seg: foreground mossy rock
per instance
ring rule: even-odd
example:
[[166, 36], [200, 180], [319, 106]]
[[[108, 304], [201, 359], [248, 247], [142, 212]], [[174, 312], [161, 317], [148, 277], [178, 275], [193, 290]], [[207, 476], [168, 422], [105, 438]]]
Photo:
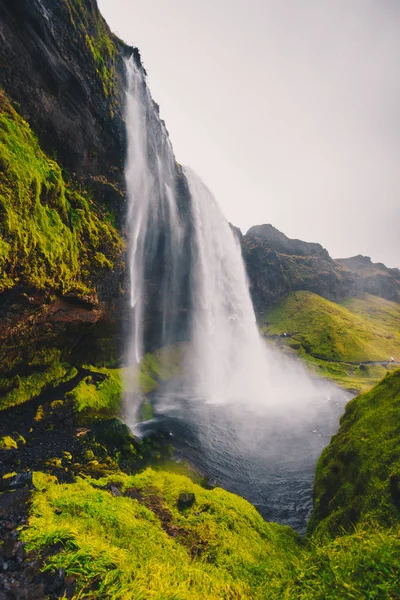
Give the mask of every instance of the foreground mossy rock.
[[111, 447], [120, 448], [125, 446], [126, 444], [135, 443], [134, 437], [129, 427], [118, 418], [95, 422], [92, 429], [97, 441]]
[[[260, 598], [277, 597], [290, 562], [298, 549], [298, 536], [287, 527], [265, 522], [256, 510], [246, 501], [221, 489], [205, 490], [184, 476], [148, 469], [132, 477], [120, 474], [102, 480], [80, 479], [75, 484], [61, 485], [49, 476], [35, 474], [34, 482], [39, 491], [34, 494], [29, 528], [22, 534], [30, 549], [43, 552], [55, 544], [62, 546], [62, 552], [48, 557], [47, 566], [62, 569], [77, 578], [79, 598], [146, 598], [173, 599]], [[181, 492], [196, 494], [196, 504], [181, 513], [176, 505]]]
[[[21, 534], [28, 550], [46, 556], [45, 568], [53, 572], [61, 568], [76, 584], [77, 598], [91, 598], [181, 600], [251, 599], [258, 600], [325, 600], [378, 598], [390, 600], [400, 596], [400, 539], [395, 531], [375, 527], [372, 531], [361, 529], [333, 540], [307, 543], [288, 527], [266, 522], [248, 502], [219, 488], [207, 491], [184, 476], [161, 470], [148, 469], [132, 477], [118, 472], [104, 479], [79, 478], [73, 484], [60, 484], [55, 477], [38, 473], [34, 475], [35, 492], [30, 512], [29, 525]], [[181, 494], [195, 495], [196, 503], [182, 511], [178, 510], [178, 501]]]
[[369, 392], [350, 401], [342, 418], [340, 429], [322, 455], [317, 466], [314, 490], [315, 504], [308, 530], [318, 536], [335, 536], [354, 529], [355, 525], [359, 524], [373, 528], [376, 524], [386, 527], [399, 527], [400, 517], [400, 369], [385, 378]]

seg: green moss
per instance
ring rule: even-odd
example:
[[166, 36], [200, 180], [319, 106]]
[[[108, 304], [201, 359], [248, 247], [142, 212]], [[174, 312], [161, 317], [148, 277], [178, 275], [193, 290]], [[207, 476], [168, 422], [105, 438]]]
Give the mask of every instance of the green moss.
[[[105, 598], [188, 598], [195, 599], [277, 597], [291, 557], [298, 547], [297, 536], [286, 527], [265, 523], [255, 509], [244, 500], [220, 489], [209, 491], [198, 486], [185, 477], [148, 469], [142, 474], [132, 477], [115, 475], [92, 486], [89, 478], [70, 485], [59, 485], [49, 478], [35, 475], [35, 484], [39, 491], [34, 496], [29, 528], [22, 533], [30, 548], [39, 551], [60, 542], [64, 551], [47, 559], [48, 567], [61, 567], [78, 577], [79, 597]], [[122, 496], [115, 497], [97, 487], [111, 482], [123, 490], [133, 487], [148, 498], [144, 501]], [[177, 508], [177, 500], [181, 492], [195, 492], [196, 502], [192, 508], [181, 514]], [[267, 589], [271, 591], [271, 596], [265, 595]]]
[[147, 394], [156, 389], [161, 381], [166, 381], [175, 377], [180, 373], [184, 354], [186, 346], [182, 343], [177, 343], [159, 349], [152, 353], [146, 354], [142, 360], [139, 373], [139, 382], [140, 388], [143, 394]]
[[145, 398], [140, 407], [139, 412], [138, 419], [141, 421], [147, 421], [151, 420], [154, 416], [153, 408], [149, 400]]
[[55, 387], [71, 379], [75, 376], [77, 371], [69, 365], [65, 363], [61, 363], [56, 360], [53, 364], [47, 365], [44, 369], [27, 376], [16, 376], [10, 380], [6, 379], [0, 380], [0, 387], [6, 388], [8, 387], [12, 388], [0, 398], [0, 410], [13, 406], [21, 404], [39, 395], [46, 387], [50, 386]]
[[355, 525], [359, 523], [372, 528], [377, 524], [386, 527], [397, 526], [400, 515], [400, 429], [398, 417], [400, 408], [400, 369], [385, 378], [369, 392], [354, 399], [348, 403], [338, 434], [333, 437], [330, 444], [324, 451], [317, 465], [314, 490], [315, 496], [315, 504], [313, 513], [309, 523], [309, 533], [314, 532], [318, 536], [334, 536], [346, 531], [352, 531]]
[[110, 270], [121, 256], [123, 245], [118, 233], [91, 200], [65, 182], [62, 172], [58, 164], [43, 153], [29, 126], [11, 106], [5, 95], [2, 91], [0, 97], [0, 263], [0, 292], [15, 285], [29, 286], [40, 290], [49, 288], [62, 293], [70, 291], [83, 295], [93, 290], [93, 278], [98, 276], [99, 269]]
[[394, 600], [400, 596], [400, 539], [397, 530], [384, 530], [379, 527], [367, 530], [361, 528], [351, 535], [345, 535], [334, 540], [323, 544], [312, 543], [306, 550], [298, 555], [294, 562], [294, 569], [286, 586], [282, 598], [301, 600], [331, 600], [348, 599], [363, 600], [367, 599]]
[[0, 449], [2, 450], [6, 450], [17, 449], [18, 445], [16, 441], [10, 436], [5, 436], [0, 438]]
[[[97, 11], [93, 11], [88, 5], [80, 0], [64, 0], [72, 24], [75, 30], [76, 35], [79, 35], [86, 45], [89, 51], [88, 56], [92, 58], [93, 62], [94, 71], [102, 85], [103, 91], [106, 98], [110, 98], [115, 97], [115, 87], [116, 83], [115, 62], [118, 52], [115, 42], [115, 38], [111, 33], [105, 21]], [[110, 109], [112, 118], [114, 109], [111, 105]]]
[[366, 295], [356, 299], [347, 299], [341, 306], [310, 292], [295, 292], [288, 295], [278, 306], [267, 311], [262, 318], [261, 328], [265, 335], [272, 338], [278, 345], [292, 349], [312, 368], [320, 375], [324, 376], [347, 388], [366, 390], [382, 378], [391, 365], [371, 365], [366, 369], [359, 369], [359, 363], [374, 361], [389, 362], [391, 356], [400, 357], [400, 305], [374, 296]]
[[[95, 368], [91, 367], [84, 367], [93, 372], [93, 375], [89, 375], [82, 380], [72, 391], [67, 394], [67, 397], [73, 400], [76, 411], [88, 417], [107, 418], [119, 414], [121, 410], [122, 394], [122, 369]], [[99, 373], [103, 378], [98, 377]]]
[[[95, 367], [85, 364], [84, 368], [94, 373], [84, 378], [67, 396], [73, 400], [76, 410], [85, 417], [106, 418], [117, 416], [121, 413], [123, 392], [123, 380], [128, 376], [128, 369], [118, 368]], [[175, 344], [157, 350], [144, 356], [137, 376], [141, 394], [148, 394], [159, 386], [160, 382], [165, 381], [177, 375], [180, 371], [184, 350], [184, 344]], [[144, 399], [142, 406], [143, 415], [144, 419], [152, 418], [152, 407], [148, 400]]]

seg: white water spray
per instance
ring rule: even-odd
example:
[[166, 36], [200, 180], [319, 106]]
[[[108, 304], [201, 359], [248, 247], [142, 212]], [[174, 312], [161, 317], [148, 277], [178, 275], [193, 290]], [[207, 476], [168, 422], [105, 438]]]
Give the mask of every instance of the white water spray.
[[[129, 411], [132, 415], [135, 395], [138, 387], [137, 370], [144, 352], [144, 331], [147, 307], [152, 297], [152, 308], [158, 328], [158, 337], [160, 345], [167, 343], [171, 337], [180, 296], [179, 278], [180, 274], [179, 263], [182, 253], [182, 227], [177, 207], [174, 156], [164, 124], [160, 120], [146, 84], [143, 69], [137, 66], [133, 56], [126, 63], [127, 82], [126, 103], [126, 117], [128, 152], [125, 172], [128, 195], [127, 228], [128, 232], [128, 262], [130, 281], [130, 328], [126, 355], [127, 371], [125, 386]], [[154, 281], [150, 280], [154, 272]]]
[[260, 340], [257, 329], [252, 303], [249, 295], [245, 270], [239, 245], [228, 223], [222, 214], [212, 194], [196, 174], [186, 167], [184, 170], [192, 197], [194, 230], [193, 237], [193, 315], [192, 336], [193, 352], [191, 368], [196, 377], [200, 395], [211, 402], [226, 402], [242, 395], [243, 374], [260, 352]]
[[211, 193], [198, 176], [189, 169], [185, 169], [192, 200], [194, 229], [193, 238], [193, 307], [192, 350], [189, 365], [189, 376], [193, 378], [199, 396], [208, 402], [228, 404], [238, 403], [244, 407], [280, 413], [287, 418], [294, 412], [305, 411], [307, 406], [315, 402], [316, 392], [320, 397], [321, 383], [317, 393], [315, 383], [302, 366], [275, 351], [262, 340], [257, 326], [239, 243]]

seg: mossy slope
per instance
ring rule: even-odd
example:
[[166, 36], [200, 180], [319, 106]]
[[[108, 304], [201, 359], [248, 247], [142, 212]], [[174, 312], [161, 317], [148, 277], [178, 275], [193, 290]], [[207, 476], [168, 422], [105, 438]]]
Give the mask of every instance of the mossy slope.
[[44, 154], [29, 126], [13, 108], [4, 93], [0, 93], [0, 292], [15, 286], [19, 286], [43, 290], [52, 290], [62, 293], [72, 292], [80, 294], [94, 292], [94, 279], [99, 277], [103, 271], [112, 270], [116, 261], [120, 260], [123, 247], [121, 238], [101, 208], [83, 191], [66, 182], [59, 165]]
[[[267, 591], [276, 597], [290, 558], [298, 548], [297, 535], [287, 527], [266, 523], [252, 506], [242, 499], [220, 489], [205, 490], [183, 476], [149, 469], [136, 476], [113, 476], [105, 480], [80, 480], [74, 485], [57, 485], [49, 477], [37, 476], [35, 482], [41, 491], [35, 495], [30, 528], [23, 534], [31, 548], [38, 550], [61, 543], [64, 551], [49, 559], [48, 566], [61, 567], [79, 576], [80, 597], [113, 598], [203, 599], [228, 598], [265, 598]], [[176, 505], [181, 492], [195, 493], [196, 501], [192, 507], [180, 513]], [[114, 498], [106, 488], [109, 483], [119, 487], [122, 495]], [[131, 497], [123, 496], [125, 490], [132, 490]]]
[[[363, 599], [367, 598], [394, 599], [400, 592], [400, 541], [395, 530], [375, 529], [371, 531], [363, 529], [330, 541], [306, 543], [288, 527], [266, 522], [248, 502], [221, 489], [205, 490], [184, 475], [149, 468], [134, 477], [116, 473], [100, 480], [80, 478], [73, 484], [59, 484], [54, 477], [36, 472], [34, 480], [37, 487], [31, 510], [30, 525], [22, 534], [31, 550], [48, 556], [45, 567], [51, 571], [62, 567], [77, 583], [77, 598], [91, 598], [182, 600], [193, 599], [272, 599], [335, 600], [339, 598]], [[195, 494], [195, 503], [189, 508], [179, 511], [178, 500], [180, 493]]]
[[[339, 432], [322, 456], [318, 466], [315, 486], [316, 500], [307, 538], [302, 539], [288, 527], [266, 522], [248, 502], [219, 488], [205, 489], [185, 476], [164, 466], [162, 443], [138, 444], [120, 422], [112, 417], [121, 399], [121, 371], [102, 368], [90, 368], [90, 372], [65, 399], [37, 406], [33, 429], [26, 423], [21, 435], [3, 438], [6, 453], [17, 452], [16, 458], [31, 456], [41, 428], [58, 441], [57, 427], [70, 427], [71, 445], [51, 445], [43, 465], [36, 460], [35, 491], [28, 528], [21, 533], [31, 550], [44, 556], [47, 570], [62, 568], [77, 582], [77, 598], [155, 598], [162, 599], [213, 598], [335, 600], [339, 598], [365, 598], [394, 599], [400, 596], [400, 549], [399, 524], [400, 477], [399, 430], [396, 419], [400, 401], [400, 371], [388, 376], [371, 392], [350, 402]], [[144, 381], [154, 378], [154, 385], [172, 372], [161, 368], [159, 355], [148, 357], [143, 367]], [[177, 506], [180, 493], [195, 494], [195, 504], [183, 510]], [[67, 407], [71, 400], [78, 421], [73, 425]], [[155, 467], [136, 472], [150, 461]]]
[[391, 357], [400, 358], [400, 305], [378, 297], [365, 294], [359, 298], [349, 298], [339, 305], [310, 292], [292, 292], [279, 305], [266, 312], [262, 319], [262, 330], [267, 336], [271, 336], [278, 342], [294, 350], [321, 374], [344, 386], [364, 390], [369, 388], [383, 377], [389, 365], [373, 364], [363, 365], [360, 369], [360, 363], [389, 362]]
[[400, 431], [399, 422], [400, 400], [400, 369], [394, 373], [389, 374], [371, 391], [356, 398], [348, 403], [338, 434], [333, 437], [330, 444], [323, 453], [317, 465], [314, 491], [315, 495], [315, 506], [309, 525], [309, 532], [315, 532], [319, 535], [339, 535], [345, 531], [352, 531], [357, 523], [374, 529], [376, 524], [386, 527], [398, 526], [400, 514]]

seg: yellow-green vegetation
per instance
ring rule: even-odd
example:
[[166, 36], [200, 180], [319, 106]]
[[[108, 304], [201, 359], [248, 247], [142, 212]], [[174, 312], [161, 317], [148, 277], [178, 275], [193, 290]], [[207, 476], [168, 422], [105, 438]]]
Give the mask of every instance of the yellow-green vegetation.
[[0, 438], [0, 449], [2, 450], [6, 450], [17, 449], [18, 445], [16, 441], [10, 436], [5, 436]]
[[[265, 598], [267, 589], [277, 596], [292, 556], [298, 548], [297, 535], [287, 527], [266, 523], [252, 506], [242, 499], [220, 489], [205, 490], [183, 476], [148, 469], [137, 476], [115, 475], [103, 480], [80, 479], [73, 485], [59, 485], [48, 476], [36, 475], [35, 483], [39, 491], [34, 496], [30, 526], [22, 535], [31, 549], [40, 550], [59, 544], [63, 546], [63, 551], [50, 557], [47, 562], [48, 567], [64, 567], [68, 573], [78, 577], [79, 598], [149, 598], [166, 599]], [[195, 493], [196, 501], [192, 507], [180, 512], [176, 504], [181, 492]], [[111, 483], [120, 488], [122, 495], [116, 498], [107, 490], [97, 488]], [[133, 488], [133, 497], [123, 496], [124, 492]]]
[[[400, 304], [369, 294], [364, 294], [358, 297], [348, 298], [341, 302], [341, 305], [347, 308], [347, 309], [363, 318], [364, 322], [368, 324], [373, 329], [377, 329], [380, 333], [384, 335], [389, 342], [389, 349], [391, 342], [395, 343], [393, 347], [398, 349], [400, 344]], [[391, 352], [395, 357], [400, 359], [395, 352]]]
[[288, 577], [289, 581], [283, 588], [282, 595], [276, 598], [295, 600], [364, 600], [368, 599], [385, 600], [394, 600], [400, 597], [400, 540], [398, 528], [387, 530], [377, 527], [369, 529], [358, 528], [352, 535], [344, 535], [333, 540], [321, 542], [311, 539], [306, 549], [297, 556]]
[[177, 343], [158, 349], [152, 353], [148, 353], [143, 357], [138, 377], [140, 388], [143, 394], [147, 394], [156, 389], [161, 381], [167, 381], [175, 377], [180, 373], [186, 347], [185, 343]]
[[[123, 390], [123, 381], [131, 371], [125, 368], [118, 368], [112, 369], [104, 367], [97, 367], [85, 365], [84, 369], [89, 372], [82, 380], [67, 396], [73, 400], [76, 411], [86, 417], [93, 418], [108, 418], [120, 414]], [[140, 392], [145, 396], [156, 389], [162, 381], [166, 381], [179, 374], [184, 350], [184, 344], [174, 344], [144, 355], [138, 372], [134, 375], [136, 379], [134, 385], [139, 387]], [[144, 421], [152, 417], [151, 403], [145, 397], [142, 407]]]
[[17, 433], [13, 433], [12, 435], [8, 436], [4, 436], [0, 438], [0, 450], [6, 450], [17, 449], [18, 447], [26, 444], [25, 438], [21, 435]]
[[400, 403], [400, 369], [394, 373], [389, 374], [371, 391], [350, 401], [342, 418], [339, 432], [332, 439], [330, 444], [324, 451], [317, 465], [315, 484], [315, 507], [309, 525], [309, 531], [314, 532], [314, 536], [334, 536], [353, 529], [357, 523], [372, 530], [377, 526], [398, 528], [400, 512], [400, 429], [399, 425]]
[[85, 295], [93, 290], [93, 277], [103, 270], [110, 270], [121, 257], [123, 246], [120, 236], [101, 211], [85, 194], [66, 182], [59, 165], [44, 154], [29, 126], [13, 108], [4, 93], [0, 91], [0, 229], [1, 233], [0, 254], [0, 292], [5, 289], [20, 285], [41, 289], [52, 289], [60, 293], [72, 292]]
[[[98, 367], [91, 365], [82, 365], [88, 373], [66, 396], [73, 400], [75, 409], [84, 418], [107, 418], [120, 414], [122, 401], [123, 379], [128, 377], [128, 370], [124, 368], [116, 368]], [[61, 354], [58, 349], [38, 351], [37, 355], [28, 365], [31, 369], [37, 366], [38, 370], [29, 375], [23, 376], [16, 375], [10, 378], [0, 378], [0, 389], [4, 391], [0, 399], [0, 410], [23, 403], [37, 396], [44, 390], [50, 387], [54, 388], [74, 378], [78, 373], [78, 369], [65, 362], [61, 362]], [[138, 387], [143, 396], [155, 390], [161, 382], [166, 381], [178, 375], [180, 371], [185, 347], [184, 344], [178, 343], [157, 350], [144, 356], [139, 370], [136, 374], [134, 385]], [[151, 418], [152, 410], [150, 402], [145, 398], [142, 406], [143, 420]]]
[[[115, 473], [103, 479], [79, 478], [72, 484], [59, 484], [55, 478], [41, 473], [35, 473], [34, 480], [37, 490], [34, 495], [29, 527], [22, 534], [30, 549], [46, 555], [46, 569], [64, 568], [67, 574], [76, 578], [78, 586], [77, 598], [185, 600], [222, 599], [286, 599], [323, 600], [345, 598], [396, 598], [400, 591], [400, 540], [395, 529], [358, 530], [333, 540], [306, 542], [287, 527], [264, 521], [255, 509], [246, 501], [221, 489], [205, 490], [185, 476], [167, 471], [149, 469], [133, 476]], [[178, 509], [179, 494], [194, 494], [194, 504], [188, 508]], [[50, 550], [60, 548], [57, 553]]]
[[105, 418], [113, 416], [119, 413], [121, 409], [122, 393], [122, 369], [96, 368], [91, 366], [85, 368], [91, 371], [94, 375], [87, 375], [72, 391], [67, 394], [67, 397], [73, 400], [76, 411], [83, 414], [88, 417]]
[[105, 96], [112, 97], [115, 87], [115, 77], [114, 62], [118, 51], [113, 40], [114, 38], [103, 18], [99, 14], [93, 15], [93, 13], [82, 0], [64, 0], [73, 27], [85, 41], [94, 62], [96, 72], [102, 83]]
[[0, 379], [0, 387], [4, 389], [10, 388], [11, 389], [0, 398], [0, 410], [23, 403], [39, 395], [47, 386], [55, 387], [73, 378], [76, 374], [77, 370], [69, 365], [55, 360], [53, 364], [46, 366], [45, 370], [38, 371], [26, 376], [21, 376], [17, 375], [9, 379]]
[[299, 353], [309, 369], [317, 375], [332, 381], [336, 384], [355, 393], [365, 392], [369, 390], [389, 372], [396, 370], [398, 366], [390, 363], [380, 364], [353, 364], [345, 362], [324, 361], [320, 359], [316, 359], [308, 355]]
[[[389, 363], [391, 356], [400, 359], [400, 305], [377, 297], [366, 294], [359, 298], [349, 299], [338, 305], [310, 292], [301, 291], [289, 294], [278, 306], [271, 309], [264, 314], [261, 327], [264, 334], [272, 337], [280, 344], [288, 347], [295, 351], [312, 367], [320, 374], [333, 380], [340, 385], [365, 391], [384, 376], [388, 369], [392, 368]], [[386, 364], [361, 364], [377, 361]]]

